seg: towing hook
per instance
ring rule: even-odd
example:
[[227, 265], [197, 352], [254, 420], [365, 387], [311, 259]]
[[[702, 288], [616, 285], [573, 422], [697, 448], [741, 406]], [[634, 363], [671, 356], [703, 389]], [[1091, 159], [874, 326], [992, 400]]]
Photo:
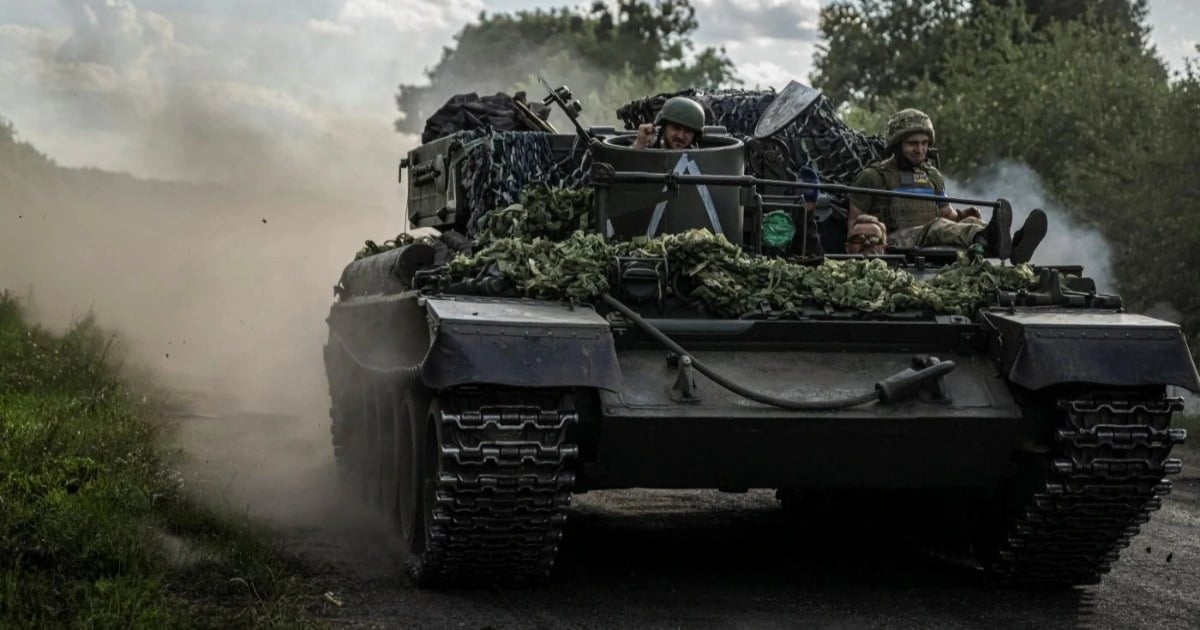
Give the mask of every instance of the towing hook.
[[670, 391], [670, 397], [674, 402], [696, 403], [701, 401], [698, 391], [691, 357], [685, 354], [677, 357], [675, 366], [676, 372], [676, 379]]

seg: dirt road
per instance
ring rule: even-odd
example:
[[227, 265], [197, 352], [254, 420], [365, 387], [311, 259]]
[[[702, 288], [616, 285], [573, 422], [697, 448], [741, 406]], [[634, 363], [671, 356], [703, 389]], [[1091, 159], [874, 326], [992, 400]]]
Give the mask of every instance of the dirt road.
[[305, 422], [281, 416], [233, 415], [182, 419], [178, 438], [191, 457], [184, 474], [192, 489], [225, 502], [271, 524], [288, 547], [312, 566], [318, 585], [343, 605], [325, 602], [319, 612], [335, 628], [581, 628], [1194, 628], [1200, 619], [1200, 448], [1179, 449], [1185, 461], [1185, 474], [1174, 477], [1175, 489], [1100, 586], [1045, 592], [997, 589], [986, 584], [975, 568], [928, 552], [895, 527], [894, 514], [826, 514], [819, 518], [786, 516], [768, 490], [732, 495], [713, 492], [639, 491], [593, 493], [576, 496], [553, 580], [543, 588], [511, 591], [459, 590], [440, 592], [414, 589], [404, 575], [404, 557], [380, 519], [334, 497], [332, 460], [320, 420]]

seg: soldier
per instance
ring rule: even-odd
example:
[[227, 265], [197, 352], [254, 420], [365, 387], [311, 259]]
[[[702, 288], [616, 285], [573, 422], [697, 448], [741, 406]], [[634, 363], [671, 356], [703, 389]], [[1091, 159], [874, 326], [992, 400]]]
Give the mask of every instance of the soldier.
[[696, 101], [686, 97], [676, 96], [667, 100], [658, 113], [653, 124], [647, 123], [639, 125], [633, 147], [638, 149], [657, 148], [680, 150], [692, 147], [700, 140], [705, 122], [704, 108]]
[[877, 255], [885, 253], [885, 248], [887, 244], [887, 228], [877, 217], [867, 214], [858, 214], [852, 223], [848, 231], [845, 246], [846, 253], [851, 254]]
[[[1011, 210], [1006, 207], [996, 209], [989, 223], [983, 223], [976, 208], [957, 210], [945, 201], [897, 198], [858, 193], [850, 195], [848, 221], [851, 226], [858, 214], [866, 212], [880, 217], [888, 229], [890, 245], [898, 247], [949, 245], [966, 248], [974, 244], [983, 245], [988, 255], [1018, 263], [1028, 262], [1047, 230], [1046, 214], [1035, 208], [1015, 237], [1011, 233]], [[931, 120], [926, 114], [911, 108], [894, 113], [887, 123], [887, 148], [892, 154], [888, 159], [865, 168], [853, 183], [857, 187], [945, 196], [945, 184], [941, 173], [927, 161], [928, 149], [933, 145], [935, 137]]]

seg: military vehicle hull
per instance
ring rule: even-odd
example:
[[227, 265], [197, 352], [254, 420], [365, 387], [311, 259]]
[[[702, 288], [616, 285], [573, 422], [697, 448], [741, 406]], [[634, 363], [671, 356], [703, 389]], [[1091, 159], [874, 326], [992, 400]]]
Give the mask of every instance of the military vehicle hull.
[[[347, 299], [332, 307], [326, 359], [332, 397], [334, 442], [345, 485], [393, 517], [415, 559], [413, 572], [420, 584], [527, 583], [550, 573], [572, 493], [619, 488], [776, 488], [786, 497], [812, 490], [845, 489], [953, 491], [977, 521], [973, 536], [979, 561], [997, 578], [1020, 583], [1074, 584], [1096, 582], [1170, 488], [1164, 477], [1180, 468], [1169, 450], [1185, 436], [1169, 424], [1181, 404], [1164, 396], [1165, 385], [1200, 386], [1178, 327], [1148, 318], [1098, 311], [1062, 315], [1043, 308], [985, 312], [977, 322], [957, 315], [909, 321], [647, 319], [715, 371], [764, 393], [796, 399], [831, 399], [858, 394], [919, 359], [953, 360], [956, 368], [907, 399], [834, 409], [792, 410], [754, 403], [685, 368], [674, 355], [620, 314], [583, 305], [407, 292], [384, 297]], [[1120, 352], [1136, 369], [1099, 370], [1089, 354]]]

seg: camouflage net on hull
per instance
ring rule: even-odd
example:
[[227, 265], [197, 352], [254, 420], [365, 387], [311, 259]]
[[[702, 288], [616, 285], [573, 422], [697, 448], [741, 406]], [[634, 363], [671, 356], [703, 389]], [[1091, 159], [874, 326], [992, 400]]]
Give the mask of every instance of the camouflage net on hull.
[[565, 155], [556, 154], [547, 135], [540, 133], [483, 131], [461, 132], [458, 137], [465, 147], [462, 183], [465, 199], [459, 201], [466, 207], [474, 209], [466, 223], [467, 234], [475, 236], [481, 228], [481, 222], [489, 209], [503, 207], [519, 200], [522, 190], [528, 185], [540, 182], [556, 187], [575, 188], [586, 185], [590, 172], [590, 155], [582, 144], [575, 146]]
[[522, 198], [523, 203], [489, 213], [488, 229], [472, 256], [458, 256], [449, 263], [450, 273], [457, 277], [501, 276], [511, 281], [523, 296], [541, 299], [591, 300], [611, 289], [609, 280], [615, 257], [665, 257], [672, 272], [681, 274], [692, 288], [687, 298], [702, 302], [715, 316], [735, 318], [758, 313], [797, 311], [802, 308], [823, 307], [872, 313], [907, 311], [970, 315], [990, 301], [996, 290], [1033, 289], [1036, 285], [1034, 271], [1027, 265], [1004, 267], [962, 256], [928, 281], [917, 280], [913, 275], [877, 259], [828, 261], [816, 266], [796, 264], [780, 258], [752, 256], [719, 235], [703, 230], [616, 242], [585, 231], [591, 203], [591, 189], [572, 190], [530, 187]]

